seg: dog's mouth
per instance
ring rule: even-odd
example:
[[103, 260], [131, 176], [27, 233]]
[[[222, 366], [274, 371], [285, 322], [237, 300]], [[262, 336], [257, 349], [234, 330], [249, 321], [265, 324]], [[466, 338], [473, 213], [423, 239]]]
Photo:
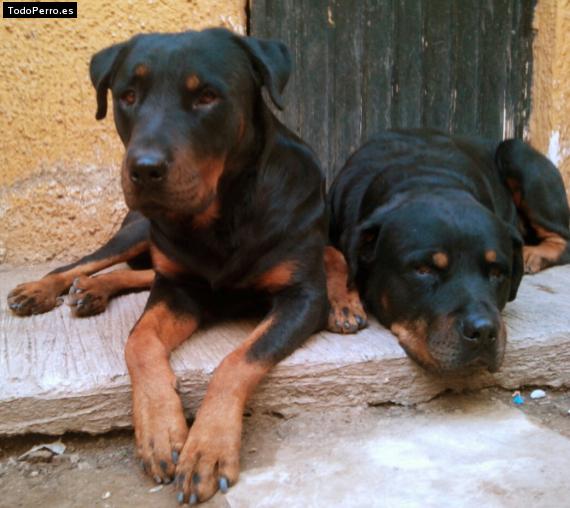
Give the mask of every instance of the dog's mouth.
[[162, 192], [156, 191], [140, 191], [131, 187], [123, 188], [126, 205], [132, 210], [140, 212], [144, 215], [165, 211], [167, 209], [168, 199]]
[[130, 210], [138, 211], [150, 220], [164, 220], [172, 222], [183, 222], [191, 220], [200, 220], [203, 215], [217, 215], [217, 196], [214, 192], [204, 196], [196, 192], [187, 194], [174, 192], [136, 193], [125, 192], [125, 201]]
[[162, 215], [168, 212], [168, 208], [159, 202], [155, 200], [151, 199], [145, 199], [139, 201], [135, 207], [129, 207], [138, 211], [147, 217], [151, 217], [158, 214]]
[[[156, 182], [147, 182], [143, 185], [132, 179], [126, 161], [123, 162], [121, 181], [126, 204], [131, 210], [140, 212], [148, 218], [187, 218], [201, 214], [210, 207], [217, 197], [217, 182], [219, 174], [211, 176], [208, 172], [197, 169], [183, 170], [181, 164], [173, 164], [167, 175]], [[221, 171], [221, 166], [215, 169]], [[204, 174], [209, 177], [204, 179]]]
[[466, 374], [483, 368], [492, 373], [498, 372], [503, 362], [506, 342], [506, 328], [502, 320], [499, 321], [499, 332], [495, 340], [486, 347], [475, 348], [465, 342], [456, 331], [451, 320], [442, 318], [433, 323], [422, 321], [391, 324], [391, 330], [408, 356], [420, 366], [430, 372], [441, 375]]
[[429, 363], [425, 363], [415, 355], [413, 351], [404, 348], [408, 356], [424, 369], [434, 374], [441, 375], [467, 375], [480, 370], [486, 370], [492, 374], [498, 372], [502, 364], [503, 358], [499, 358], [495, 356], [489, 357], [479, 356], [467, 362], [451, 363], [441, 362]]

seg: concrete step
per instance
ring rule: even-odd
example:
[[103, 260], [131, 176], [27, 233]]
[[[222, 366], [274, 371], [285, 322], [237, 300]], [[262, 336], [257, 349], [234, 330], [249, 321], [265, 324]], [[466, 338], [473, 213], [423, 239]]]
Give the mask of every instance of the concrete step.
[[[251, 409], [290, 415], [307, 408], [318, 410], [330, 408], [388, 403], [409, 404], [428, 400], [448, 389], [456, 391], [494, 386], [512, 389], [525, 385], [570, 387], [570, 266], [550, 269], [540, 274], [524, 278], [517, 300], [508, 305], [505, 311], [509, 334], [509, 343], [503, 367], [499, 373], [476, 372], [468, 376], [434, 376], [422, 370], [407, 358], [390, 332], [375, 323], [357, 335], [343, 336], [324, 332], [315, 335], [301, 348], [277, 366], [253, 397], [250, 404]], [[17, 283], [38, 278], [51, 267], [44, 267], [4, 269], [0, 272], [0, 435], [13, 435], [31, 432], [58, 434], [68, 431], [99, 433], [130, 425], [130, 384], [123, 357], [123, 348], [129, 331], [142, 311], [147, 296], [144, 292], [114, 299], [105, 313], [91, 318], [73, 318], [65, 305], [45, 314], [26, 318], [15, 317], [6, 307], [6, 295]], [[253, 322], [231, 322], [217, 325], [199, 332], [173, 353], [172, 364], [180, 379], [183, 402], [189, 413], [195, 412], [215, 367], [253, 328]]]

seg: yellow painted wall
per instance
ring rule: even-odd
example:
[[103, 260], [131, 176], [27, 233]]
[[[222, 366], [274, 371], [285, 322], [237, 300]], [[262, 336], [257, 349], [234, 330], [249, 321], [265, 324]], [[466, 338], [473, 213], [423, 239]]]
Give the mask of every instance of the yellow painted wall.
[[122, 146], [114, 130], [112, 113], [100, 123], [95, 120], [95, 94], [89, 79], [88, 66], [91, 55], [98, 50], [143, 31], [176, 31], [222, 25], [243, 33], [245, 28], [245, 0], [79, 0], [77, 19], [1, 19], [0, 31], [0, 263], [23, 264], [53, 259], [70, 260], [89, 252], [104, 242], [118, 226], [125, 212], [119, 181], [118, 169], [122, 154]]
[[[77, 19], [45, 20], [21, 19], [3, 19], [0, 25], [0, 198], [0, 263], [23, 264], [55, 259], [71, 260], [100, 246], [118, 226], [125, 212], [118, 176], [122, 147], [115, 133], [111, 113], [103, 122], [95, 122], [94, 92], [89, 81], [88, 66], [90, 56], [99, 49], [142, 31], [172, 31], [223, 25], [243, 33], [245, 25], [245, 0], [80, 0]], [[566, 184], [570, 190], [570, 0], [539, 0], [535, 16], [533, 106], [529, 134], [530, 142], [553, 159], [563, 171]]]
[[534, 60], [532, 100], [532, 109], [529, 134], [530, 142], [538, 149], [546, 154], [561, 170], [570, 199], [570, 0], [539, 0], [535, 11], [534, 26], [536, 33], [533, 50]]

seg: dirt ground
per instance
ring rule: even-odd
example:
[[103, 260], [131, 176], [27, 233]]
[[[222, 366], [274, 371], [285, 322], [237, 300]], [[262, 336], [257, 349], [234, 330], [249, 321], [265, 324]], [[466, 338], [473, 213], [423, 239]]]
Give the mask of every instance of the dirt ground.
[[[176, 506], [173, 485], [158, 486], [144, 476], [133, 454], [132, 432], [122, 431], [101, 436], [65, 435], [60, 438], [36, 435], [0, 440], [0, 506], [8, 508], [40, 506], [44, 508], [89, 507], [117, 508], [134, 506], [143, 507]], [[459, 395], [445, 394], [427, 403], [409, 407], [389, 405], [348, 410], [337, 410], [324, 413], [306, 413], [287, 419], [277, 415], [254, 414], [245, 417], [245, 432], [242, 453], [242, 471], [263, 466], [272, 467], [277, 448], [291, 442], [306, 445], [308, 450], [317, 445], [321, 435], [341, 440], [345, 437], [364, 436], [380, 420], [410, 419], [418, 415], [452, 414], [459, 405], [470, 399], [479, 402], [492, 401], [515, 407], [534, 421], [570, 439], [570, 391], [547, 390], [546, 398], [535, 400], [529, 398], [530, 389], [521, 390], [526, 402], [519, 406], [513, 404], [510, 392], [490, 388], [477, 393]], [[60, 439], [67, 446], [63, 455], [55, 456], [48, 462], [31, 463], [17, 458], [36, 444], [49, 443]], [[206, 506], [230, 506], [224, 497], [218, 494]]]

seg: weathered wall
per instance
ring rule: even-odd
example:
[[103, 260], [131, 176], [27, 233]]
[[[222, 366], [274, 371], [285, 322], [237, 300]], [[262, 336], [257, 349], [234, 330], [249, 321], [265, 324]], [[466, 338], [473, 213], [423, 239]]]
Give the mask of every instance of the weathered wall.
[[569, 197], [570, 197], [570, 0], [539, 0], [536, 9], [534, 23], [536, 34], [533, 51], [534, 57], [534, 66], [531, 121], [529, 134], [531, 143], [538, 149], [548, 154], [549, 157], [562, 171]]
[[[96, 123], [94, 96], [88, 77], [88, 59], [98, 49], [142, 31], [173, 31], [217, 25], [225, 25], [243, 32], [245, 25], [245, 0], [173, 0], [168, 2], [129, 0], [81, 0], [78, 18], [65, 20], [3, 19], [0, 29], [0, 263], [24, 264], [52, 259], [69, 260], [96, 248], [116, 229], [125, 212], [118, 177], [118, 169], [122, 148], [115, 134], [111, 117]], [[530, 142], [548, 155], [563, 171], [567, 188], [570, 189], [570, 34], [570, 0], [538, 0], [535, 18], [533, 105], [529, 134]]]
[[123, 147], [114, 131], [112, 113], [100, 123], [95, 120], [95, 95], [89, 80], [88, 65], [91, 55], [99, 49], [143, 31], [177, 31], [223, 25], [243, 33], [245, 29], [245, 0], [176, 0], [165, 2], [153, 0], [82, 0], [78, 5], [78, 19], [3, 19], [0, 28], [0, 244], [0, 263], [23, 264], [51, 259], [69, 260], [92, 250], [106, 240], [117, 227], [125, 212], [117, 174]]

